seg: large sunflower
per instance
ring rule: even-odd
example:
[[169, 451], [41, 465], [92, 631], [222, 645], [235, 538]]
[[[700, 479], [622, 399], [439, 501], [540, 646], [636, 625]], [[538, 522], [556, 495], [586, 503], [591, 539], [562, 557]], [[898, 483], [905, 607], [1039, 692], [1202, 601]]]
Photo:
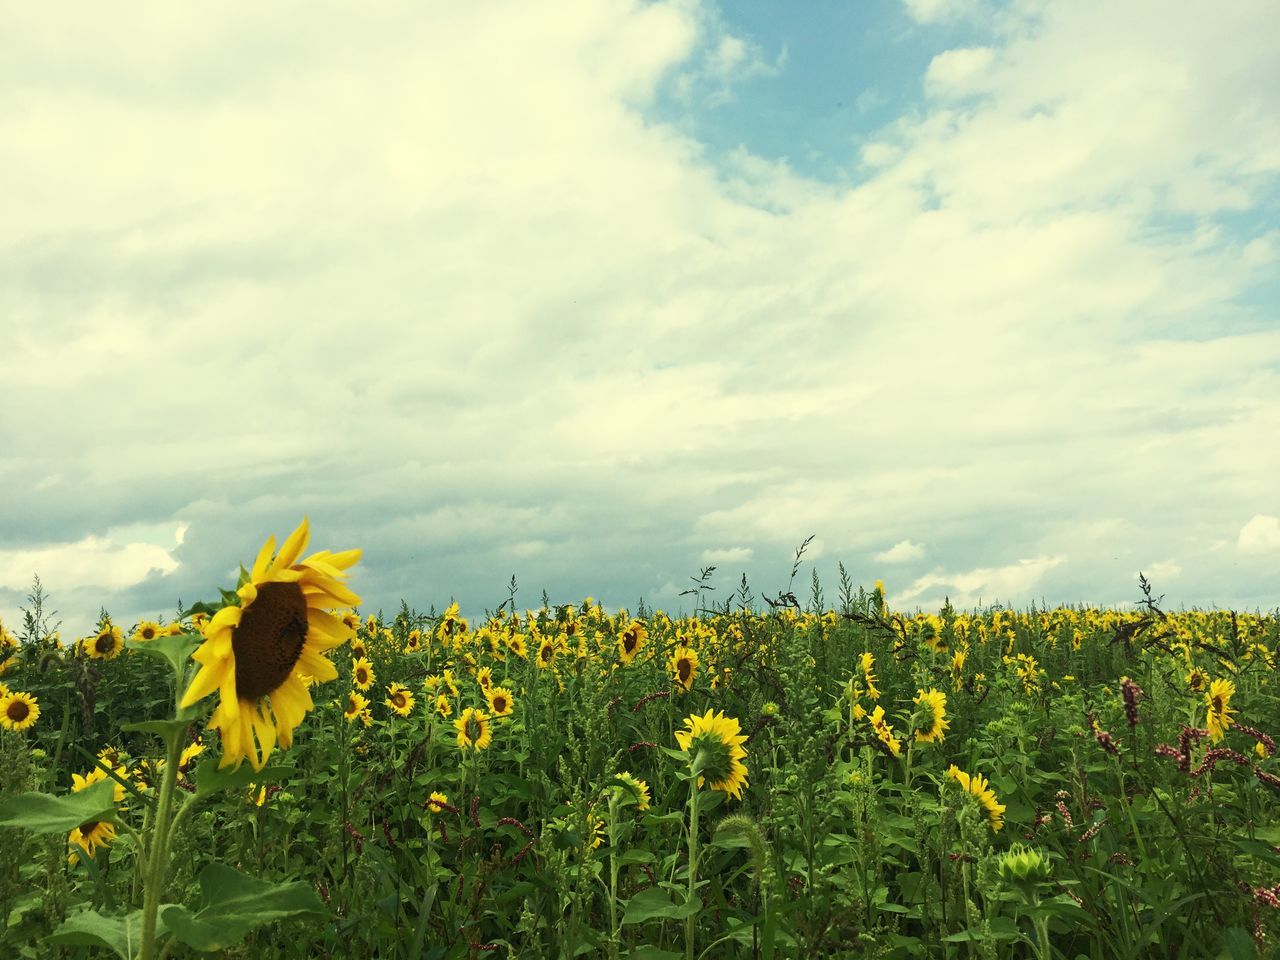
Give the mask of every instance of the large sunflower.
[[14, 691], [0, 697], [0, 727], [16, 732], [20, 732], [33, 726], [40, 716], [40, 710], [37, 699], [29, 693]]
[[673, 682], [686, 691], [691, 689], [699, 664], [699, 659], [697, 654], [693, 649], [683, 646], [676, 648], [668, 664], [668, 668], [671, 672]]
[[620, 658], [624, 664], [630, 664], [646, 643], [648, 636], [648, 631], [644, 624], [637, 620], [632, 620], [620, 634], [617, 641]]
[[741, 735], [739, 721], [708, 710], [704, 716], [692, 715], [685, 720], [685, 731], [675, 731], [674, 735], [681, 750], [696, 757], [700, 751], [703, 755], [702, 773], [698, 781], [699, 788], [705, 784], [711, 789], [721, 791], [741, 800], [741, 790], [748, 785], [746, 767], [741, 761], [747, 754], [741, 745], [747, 740], [747, 736]]
[[1221, 741], [1226, 730], [1235, 723], [1230, 701], [1236, 687], [1230, 679], [1218, 679], [1212, 681], [1205, 696], [1207, 710], [1206, 725], [1210, 733], [1211, 742], [1216, 743]]
[[341, 582], [362, 554], [358, 549], [335, 554], [325, 550], [298, 561], [310, 537], [306, 518], [275, 554], [275, 537], [269, 537], [255, 560], [247, 581], [238, 589], [241, 605], [223, 607], [205, 628], [205, 641], [192, 656], [202, 667], [189, 686], [180, 705], [185, 709], [217, 690], [221, 699], [209, 724], [221, 732], [223, 755], [219, 767], [237, 765], [246, 758], [259, 771], [278, 742], [283, 749], [291, 745], [293, 731], [314, 704], [302, 676], [321, 681], [336, 679], [337, 671], [324, 654], [352, 638], [352, 629], [328, 609], [354, 607], [361, 600]]

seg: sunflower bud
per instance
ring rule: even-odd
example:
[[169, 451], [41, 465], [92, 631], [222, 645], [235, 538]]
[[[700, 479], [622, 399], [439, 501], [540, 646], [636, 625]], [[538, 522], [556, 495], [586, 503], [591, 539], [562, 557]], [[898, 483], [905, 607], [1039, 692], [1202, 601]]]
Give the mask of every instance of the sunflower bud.
[[1000, 857], [998, 868], [1001, 878], [1010, 883], [1021, 885], [1031, 885], [1048, 879], [1051, 871], [1050, 864], [1047, 858], [1037, 850], [1021, 844], [1014, 844], [1012, 848]]

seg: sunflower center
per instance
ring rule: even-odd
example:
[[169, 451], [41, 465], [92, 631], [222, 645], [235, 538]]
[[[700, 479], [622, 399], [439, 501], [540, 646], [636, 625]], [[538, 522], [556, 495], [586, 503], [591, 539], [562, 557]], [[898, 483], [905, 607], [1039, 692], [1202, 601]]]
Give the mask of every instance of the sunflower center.
[[545, 662], [549, 662], [552, 656], [552, 648], [548, 646], [543, 648], [541, 652], [541, 659]]
[[16, 699], [8, 705], [6, 712], [9, 720], [15, 723], [23, 722], [29, 714], [30, 710], [28, 704], [21, 700]]
[[87, 836], [91, 835], [98, 827], [101, 821], [88, 821], [80, 825], [79, 829], [82, 835]]
[[301, 587], [295, 582], [270, 582], [259, 587], [256, 598], [244, 609], [239, 626], [233, 630], [232, 643], [235, 658], [236, 688], [240, 700], [257, 700], [276, 690], [290, 676], [300, 657], [307, 635], [307, 603]]
[[97, 652], [102, 653], [110, 652], [114, 647], [114, 636], [108, 632], [104, 632], [97, 636], [95, 643], [95, 648]]
[[637, 634], [630, 632], [625, 634], [623, 639], [624, 649], [629, 653], [633, 651], [637, 645], [638, 639]]
[[493, 703], [495, 711], [500, 713], [505, 712], [507, 704], [505, 697], [499, 696], [494, 696]]
[[1214, 713], [1222, 714], [1223, 710], [1223, 705], [1221, 697], [1216, 696], [1212, 698], [1212, 709]]
[[691, 662], [687, 659], [680, 659], [677, 663], [677, 671], [680, 682], [687, 685], [690, 679], [692, 668]]
[[403, 708], [405, 704], [405, 698], [404, 694], [400, 692], [392, 694], [391, 699], [394, 705], [398, 708]]

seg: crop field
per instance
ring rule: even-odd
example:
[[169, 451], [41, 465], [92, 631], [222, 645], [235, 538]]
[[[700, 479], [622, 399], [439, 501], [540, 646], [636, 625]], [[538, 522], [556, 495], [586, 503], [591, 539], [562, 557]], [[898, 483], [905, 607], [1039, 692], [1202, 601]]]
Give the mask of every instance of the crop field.
[[234, 584], [163, 622], [115, 624], [105, 611], [93, 634], [59, 638], [46, 596], [34, 589], [24, 623], [4, 625], [0, 696], [0, 938], [7, 957], [87, 957], [670, 958], [1246, 958], [1274, 956], [1280, 933], [1280, 781], [1276, 614], [1164, 610], [1144, 579], [1135, 607], [897, 611], [882, 587], [812, 581], [807, 603], [787, 590], [768, 600], [745, 583], [730, 597], [695, 589], [687, 617], [646, 608], [605, 610], [592, 599], [527, 608], [515, 599], [467, 619], [457, 606], [370, 613], [348, 584], [360, 551], [310, 551], [306, 522], [280, 545], [270, 538]]

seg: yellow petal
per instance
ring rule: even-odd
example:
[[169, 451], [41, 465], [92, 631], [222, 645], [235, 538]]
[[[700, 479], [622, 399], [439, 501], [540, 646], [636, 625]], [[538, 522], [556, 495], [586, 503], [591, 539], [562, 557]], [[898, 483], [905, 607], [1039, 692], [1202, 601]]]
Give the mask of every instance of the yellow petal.
[[264, 579], [273, 554], [275, 549], [275, 538], [273, 534], [267, 539], [256, 558], [251, 569], [251, 579], [255, 582], [260, 582]]
[[306, 516], [282, 546], [272, 566], [277, 571], [291, 567], [296, 561], [309, 540], [309, 524]]

